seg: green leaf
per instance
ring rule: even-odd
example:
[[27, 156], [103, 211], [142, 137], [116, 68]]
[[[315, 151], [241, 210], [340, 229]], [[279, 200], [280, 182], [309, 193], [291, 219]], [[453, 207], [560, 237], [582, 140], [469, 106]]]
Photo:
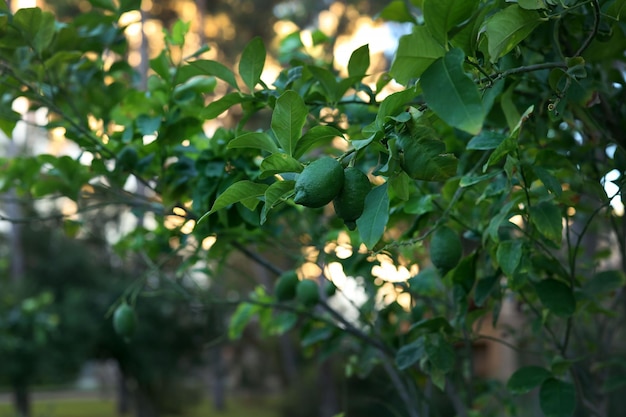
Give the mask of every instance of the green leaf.
[[235, 89], [239, 89], [233, 72], [229, 68], [218, 62], [210, 60], [194, 60], [188, 64], [196, 68], [204, 74], [214, 76], [226, 82]]
[[117, 10], [115, 5], [112, 0], [89, 0], [89, 3], [95, 7], [104, 9], [112, 12], [116, 12]]
[[530, 220], [540, 233], [558, 246], [560, 246], [562, 239], [562, 226], [563, 228], [561, 212], [558, 206], [552, 202], [548, 201], [545, 201], [530, 207]]
[[250, 199], [255, 199], [261, 196], [263, 196], [268, 186], [269, 185], [256, 183], [248, 180], [243, 180], [235, 183], [226, 189], [223, 193], [219, 195], [210, 211], [203, 215], [198, 221], [198, 223], [204, 220], [208, 216], [219, 210], [224, 208], [232, 204]]
[[191, 22], [184, 22], [181, 20], [177, 20], [174, 24], [171, 31], [171, 37], [169, 38], [171, 43], [176, 46], [180, 46], [184, 45], [185, 41], [185, 37], [189, 31], [190, 26]]
[[381, 11], [378, 17], [385, 20], [390, 21], [402, 23], [416, 23], [415, 19], [409, 10], [406, 4], [403, 0], [393, 0]]
[[290, 180], [288, 181], [278, 181], [269, 186], [265, 192], [265, 204], [263, 207], [261, 215], [261, 224], [264, 224], [270, 211], [284, 201], [293, 193], [295, 185], [295, 181]]
[[461, 287], [466, 295], [469, 294], [474, 286], [476, 279], [476, 253], [474, 253], [462, 259], [455, 269], [452, 272], [452, 282], [457, 285]]
[[424, 0], [423, 7], [424, 19], [426, 27], [432, 35], [432, 37], [442, 45], [446, 45], [448, 41], [448, 33], [451, 29], [470, 18], [478, 6], [480, 2], [479, 0]]
[[375, 125], [378, 130], [383, 131], [385, 123], [389, 116], [395, 116], [410, 102], [417, 96], [417, 92], [415, 88], [411, 88], [395, 93], [391, 94], [384, 99], [379, 108], [376, 116]]
[[532, 169], [535, 174], [541, 181], [548, 190], [556, 196], [559, 197], [562, 195], [562, 186], [560, 181], [553, 175], [547, 170], [541, 167], [537, 166], [532, 166]]
[[263, 179], [271, 176], [275, 174], [279, 174], [289, 172], [293, 172], [297, 173], [302, 171], [303, 165], [297, 160], [284, 153], [274, 153], [264, 159], [261, 163], [260, 168], [262, 172], [259, 178]]
[[626, 9], [626, 0], [616, 0], [607, 8], [606, 13], [609, 16], [613, 17], [615, 20], [620, 21], [621, 19], [621, 15]]
[[462, 177], [459, 183], [459, 187], [468, 187], [479, 183], [493, 178], [499, 175], [502, 172], [497, 170], [483, 175], [475, 175], [469, 174]]
[[336, 137], [343, 137], [343, 134], [337, 129], [331, 126], [325, 125], [319, 125], [311, 128], [299, 139], [296, 145], [293, 156], [298, 159], [311, 149], [322, 144], [328, 143]]
[[466, 148], [468, 150], [489, 150], [496, 149], [508, 136], [496, 131], [488, 130], [482, 130], [478, 135], [473, 137], [469, 142]]
[[413, 129], [411, 136], [403, 136], [398, 139], [398, 145], [402, 150], [401, 164], [403, 169], [411, 178], [426, 181], [444, 181], [450, 178], [456, 174], [458, 160], [452, 153], [446, 153], [445, 143], [441, 140], [433, 137], [430, 129], [426, 128], [422, 129], [420, 127]]
[[512, 375], [508, 381], [507, 386], [508, 390], [515, 394], [524, 394], [529, 392], [536, 387], [540, 386], [544, 381], [552, 377], [552, 374], [545, 368], [537, 366], [527, 366], [519, 369]]
[[389, 199], [387, 191], [389, 185], [385, 183], [372, 189], [367, 196], [365, 200], [365, 205], [363, 213], [357, 221], [357, 225], [360, 237], [362, 241], [368, 249], [372, 249], [382, 236], [389, 218]]
[[170, 70], [170, 63], [165, 50], [163, 50], [158, 56], [150, 60], [150, 68], [158, 74], [161, 78], [167, 82], [170, 82], [171, 77]]
[[279, 153], [280, 151], [273, 138], [268, 135], [268, 134], [260, 132], [247, 132], [233, 139], [228, 143], [227, 147], [231, 149], [236, 148], [251, 148], [264, 150], [270, 153]]
[[215, 118], [233, 106], [240, 103], [244, 102], [246, 98], [237, 92], [233, 92], [228, 94], [217, 100], [212, 102], [200, 112], [200, 117], [208, 120]]
[[575, 411], [576, 405], [576, 395], [574, 386], [572, 384], [559, 380], [553, 378], [549, 378], [542, 383], [539, 394], [539, 400], [541, 409], [546, 417], [571, 417]]
[[626, 276], [623, 271], [615, 270], [608, 270], [606, 271], [602, 271], [596, 274], [582, 286], [582, 290], [587, 296], [592, 297], [612, 292], [617, 290], [626, 284]]
[[319, 82], [329, 102], [336, 102], [340, 98], [338, 95], [339, 86], [335, 76], [332, 71], [328, 69], [315, 66], [309, 66], [308, 69], [316, 80]]
[[540, 281], [535, 284], [535, 289], [539, 298], [544, 306], [549, 310], [558, 316], [564, 317], [568, 317], [575, 313], [576, 305], [576, 301], [572, 289], [563, 282], [550, 278]]
[[413, 336], [426, 334], [431, 333], [438, 333], [442, 331], [446, 333], [452, 333], [453, 329], [448, 320], [444, 317], [433, 317], [435, 318], [424, 319], [412, 325], [409, 331]]
[[440, 334], [434, 333], [426, 337], [425, 346], [425, 351], [429, 361], [434, 368], [443, 372], [446, 373], [452, 370], [454, 366], [455, 358], [454, 350], [450, 344]]
[[289, 155], [293, 155], [298, 141], [302, 133], [302, 129], [305, 123], [308, 112], [308, 110], [301, 96], [294, 91], [290, 90], [284, 93], [278, 98], [272, 115], [271, 124], [271, 128], [283, 150]]
[[242, 53], [238, 68], [240, 76], [250, 91], [254, 91], [255, 86], [259, 83], [262, 72], [265, 64], [266, 54], [266, 50], [263, 41], [260, 37], [256, 37], [247, 44]]
[[20, 8], [15, 14], [13, 18], [14, 23], [21, 31], [27, 39], [28, 42], [39, 55], [50, 45], [54, 37], [55, 29], [55, 19], [53, 14], [49, 12], [44, 12], [39, 8]]
[[499, 243], [496, 253], [496, 257], [499, 265], [507, 277], [512, 277], [521, 260], [522, 250], [522, 240], [507, 240]]
[[486, 33], [488, 40], [488, 49], [491, 62], [495, 62], [501, 57], [508, 53], [531, 33], [543, 21], [538, 12], [531, 10], [525, 10], [517, 5], [512, 5], [493, 15], [488, 21], [486, 27]]
[[434, 62], [423, 74], [420, 81], [427, 104], [440, 118], [450, 125], [474, 135], [478, 134], [482, 128], [485, 117], [485, 113], [477, 86], [465, 73], [463, 69], [464, 54], [462, 50], [456, 48], [451, 50], [443, 57]]
[[483, 278], [477, 281], [474, 296], [474, 301], [476, 305], [480, 307], [483, 306], [485, 302], [490, 295], [492, 291], [496, 288], [496, 284], [497, 284], [499, 280], [499, 276], [494, 274]]
[[369, 46], [366, 44], [356, 49], [351, 55], [348, 65], [348, 73], [350, 77], [361, 77], [365, 76], [370, 65], [370, 57]]
[[141, 6], [141, 0], [120, 0], [120, 5], [118, 11], [119, 16], [123, 13], [134, 10], [139, 10]]
[[228, 331], [229, 338], [233, 340], [240, 338], [245, 328], [253, 317], [258, 313], [260, 309], [259, 306], [249, 303], [243, 302], [238, 305], [230, 320]]
[[536, 10], [547, 9], [547, 7], [545, 3], [545, 0], [518, 0], [518, 3], [521, 8], [528, 10]]
[[423, 337], [421, 337], [416, 340], [408, 344], [402, 346], [397, 350], [395, 361], [397, 366], [400, 370], [404, 370], [410, 367], [422, 359], [425, 355], [425, 341]]
[[445, 49], [432, 37], [427, 29], [423, 26], [415, 26], [412, 33], [402, 36], [399, 41], [395, 56], [389, 71], [392, 77], [399, 83], [403, 85], [407, 85], [411, 79], [418, 79], [426, 69], [434, 62], [445, 54]]

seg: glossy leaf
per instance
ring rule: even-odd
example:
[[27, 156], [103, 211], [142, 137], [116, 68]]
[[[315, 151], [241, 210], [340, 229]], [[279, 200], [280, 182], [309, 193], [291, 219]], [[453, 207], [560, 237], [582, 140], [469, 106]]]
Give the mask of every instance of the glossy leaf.
[[434, 62], [445, 54], [445, 49], [435, 40], [424, 26], [415, 26], [411, 34], [405, 35], [400, 38], [397, 50], [389, 71], [392, 77], [401, 84], [407, 85], [411, 79], [418, 79], [426, 69]]
[[301, 96], [294, 91], [290, 90], [284, 93], [277, 99], [271, 122], [271, 128], [281, 147], [288, 155], [293, 155], [297, 143], [302, 133], [302, 129], [305, 123], [308, 112], [308, 110]]
[[370, 191], [365, 200], [365, 205], [363, 213], [360, 218], [356, 221], [360, 237], [362, 241], [368, 249], [372, 249], [381, 238], [383, 234], [389, 218], [389, 197], [387, 191], [389, 184], [385, 183], [374, 188]]
[[277, 181], [268, 187], [265, 192], [265, 204], [263, 207], [261, 214], [261, 224], [265, 224], [270, 211], [276, 207], [285, 200], [288, 196], [292, 194], [295, 186], [295, 181], [290, 180], [288, 181]]
[[493, 15], [488, 21], [486, 27], [486, 33], [488, 40], [488, 49], [491, 61], [495, 62], [501, 57], [505, 55], [509, 52], [529, 35], [543, 21], [537, 11], [531, 10], [525, 10], [517, 5], [511, 5]]
[[240, 93], [234, 92], [235, 93], [230, 93], [217, 100], [212, 102], [206, 107], [201, 111], [200, 116], [205, 119], [213, 119], [232, 107], [237, 104], [241, 103], [246, 99]]
[[240, 76], [250, 91], [254, 91], [254, 89], [259, 82], [265, 64], [266, 54], [266, 50], [263, 41], [260, 37], [256, 37], [247, 44], [242, 53], [238, 68]]
[[440, 118], [450, 125], [474, 135], [478, 134], [482, 128], [485, 117], [485, 113], [477, 87], [474, 83], [465, 73], [463, 67], [464, 55], [461, 50], [454, 48], [443, 57], [434, 62], [423, 74], [420, 81], [427, 104]]

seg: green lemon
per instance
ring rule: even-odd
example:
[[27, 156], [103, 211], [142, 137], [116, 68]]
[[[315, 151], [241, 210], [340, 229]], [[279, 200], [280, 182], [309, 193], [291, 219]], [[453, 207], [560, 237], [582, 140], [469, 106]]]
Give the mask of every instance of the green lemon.
[[311, 307], [318, 303], [320, 298], [317, 282], [308, 279], [304, 279], [297, 284], [296, 291], [296, 299], [306, 306]]
[[323, 157], [307, 165], [301, 173], [297, 177], [295, 185], [295, 193], [294, 202], [301, 205], [312, 208], [319, 208], [331, 202], [339, 193], [343, 185], [344, 179], [344, 172], [340, 163], [335, 159], [331, 157]]
[[274, 288], [274, 292], [278, 301], [287, 301], [293, 299], [296, 295], [296, 288], [299, 282], [298, 276], [295, 271], [287, 271], [280, 276], [277, 281]]
[[462, 244], [457, 232], [446, 226], [442, 226], [435, 231], [430, 242], [430, 258], [433, 264], [444, 273], [456, 267], [462, 256]]
[[124, 302], [118, 306], [114, 312], [113, 317], [113, 327], [117, 334], [125, 338], [132, 336], [136, 328], [137, 323], [137, 319], [134, 310], [125, 302]]
[[371, 189], [371, 185], [366, 174], [354, 167], [349, 167], [344, 170], [344, 181], [343, 186], [333, 203], [337, 216], [341, 218], [350, 230], [356, 229], [356, 221], [362, 214], [364, 209], [366, 196]]

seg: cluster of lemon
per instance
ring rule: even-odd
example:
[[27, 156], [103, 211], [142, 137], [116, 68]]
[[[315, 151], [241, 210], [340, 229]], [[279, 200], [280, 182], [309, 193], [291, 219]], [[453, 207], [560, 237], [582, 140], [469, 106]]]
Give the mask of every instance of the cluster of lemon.
[[356, 227], [356, 220], [362, 215], [365, 204], [365, 199], [371, 188], [371, 185], [367, 176], [357, 168], [353, 167], [343, 168], [340, 162], [331, 157], [323, 157], [307, 165], [296, 180], [294, 203], [313, 208], [322, 207], [332, 201], [337, 216], [343, 220], [347, 227], [353, 231]]

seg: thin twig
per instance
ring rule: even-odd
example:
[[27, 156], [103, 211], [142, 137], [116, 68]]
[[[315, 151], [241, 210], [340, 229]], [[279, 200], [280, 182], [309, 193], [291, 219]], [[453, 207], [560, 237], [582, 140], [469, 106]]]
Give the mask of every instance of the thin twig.
[[589, 46], [597, 34], [598, 32], [600, 21], [600, 8], [598, 0], [592, 0], [591, 4], [593, 8], [594, 16], [594, 24], [591, 32], [576, 52], [574, 56], [580, 56]]

